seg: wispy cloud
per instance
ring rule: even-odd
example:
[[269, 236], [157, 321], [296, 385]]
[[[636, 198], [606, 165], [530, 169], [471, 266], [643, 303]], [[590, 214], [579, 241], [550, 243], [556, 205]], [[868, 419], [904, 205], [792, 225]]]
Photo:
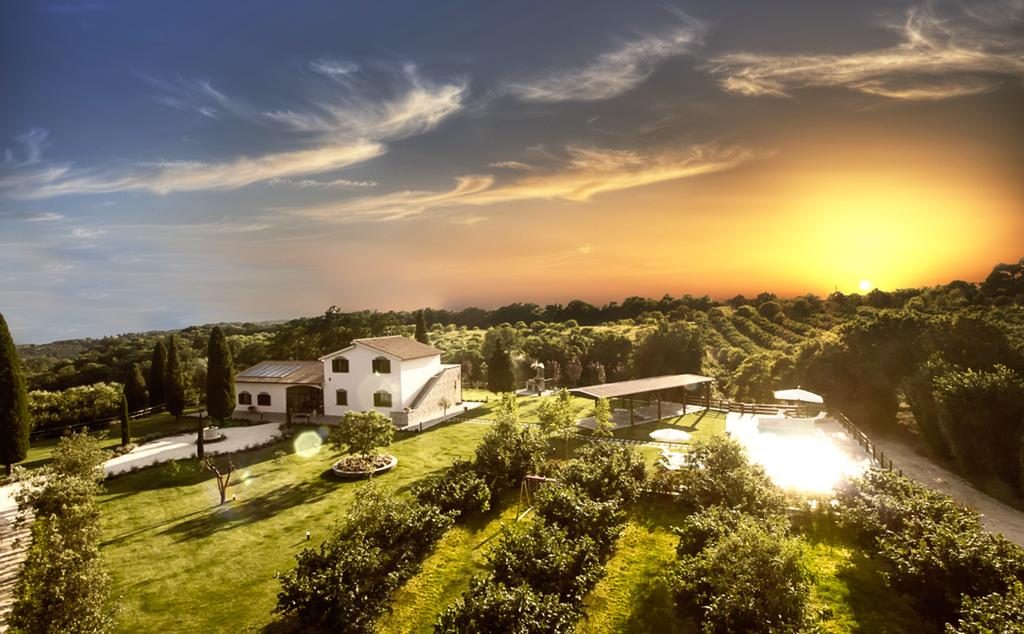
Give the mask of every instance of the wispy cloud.
[[[335, 102], [312, 102], [303, 110], [260, 112], [239, 100], [227, 96], [203, 81], [192, 91], [174, 98], [209, 117], [232, 116], [263, 125], [276, 125], [302, 133], [302, 143], [311, 147], [250, 157], [240, 157], [220, 162], [163, 159], [104, 169], [80, 168], [70, 164], [46, 163], [40, 160], [41, 152], [29, 153], [30, 160], [11, 167], [0, 178], [0, 195], [15, 199], [41, 199], [70, 194], [96, 194], [140, 190], [161, 194], [189, 191], [237, 189], [260, 181], [300, 179], [297, 186], [368, 186], [370, 181], [349, 181], [337, 179], [323, 183], [299, 178], [338, 170], [385, 154], [388, 141], [426, 132], [461, 109], [466, 86], [464, 82], [433, 84], [421, 79], [413, 67], [407, 66], [398, 74], [397, 85], [386, 94], [379, 92], [368, 94], [336, 86]], [[46, 136], [44, 131], [39, 142], [30, 147], [40, 147]]]
[[71, 236], [78, 239], [91, 239], [107, 233], [107, 230], [93, 227], [80, 227], [78, 228], [74, 228], [71, 232]]
[[804, 87], [844, 87], [893, 99], [934, 100], [990, 91], [998, 86], [1001, 77], [1024, 78], [1024, 4], [1018, 0], [994, 3], [983, 10], [966, 6], [948, 15], [940, 15], [931, 4], [910, 8], [904, 21], [895, 27], [903, 39], [895, 46], [845, 55], [816, 54], [782, 55], [739, 53], [724, 55], [711, 60], [707, 67], [728, 92], [750, 96], [788, 96], [788, 90]]
[[506, 87], [508, 91], [524, 100], [544, 102], [579, 101], [589, 101], [609, 99], [634, 89], [651, 75], [658, 64], [666, 59], [688, 52], [700, 44], [705, 28], [703, 24], [691, 18], [678, 14], [683, 23], [661, 34], [645, 36], [625, 42], [613, 50], [601, 54], [589, 64], [574, 68], [564, 68], [552, 73], [513, 83]]
[[526, 171], [534, 169], [531, 165], [523, 162], [512, 160], [507, 160], [505, 161], [499, 161], [488, 164], [488, 167], [503, 169], [522, 170]]
[[26, 222], [52, 222], [62, 220], [64, 215], [52, 212], [40, 212], [38, 213], [31, 213], [23, 215], [23, 220]]
[[295, 187], [300, 189], [313, 188], [364, 188], [375, 187], [379, 184], [375, 181], [369, 180], [336, 179], [328, 181], [321, 181], [314, 179], [301, 179], [273, 178], [267, 182], [271, 185], [279, 185]]
[[571, 202], [585, 202], [600, 194], [727, 170], [758, 157], [758, 153], [740, 148], [724, 148], [713, 145], [699, 145], [677, 151], [656, 153], [573, 147], [567, 149], [568, 158], [563, 169], [546, 174], [538, 174], [500, 185], [493, 175], [467, 175], [458, 177], [454, 188], [444, 191], [402, 191], [358, 198], [336, 203], [281, 209], [285, 213], [321, 221], [341, 223], [396, 220], [416, 216], [430, 210], [484, 206], [519, 201], [542, 200], [557, 200]]

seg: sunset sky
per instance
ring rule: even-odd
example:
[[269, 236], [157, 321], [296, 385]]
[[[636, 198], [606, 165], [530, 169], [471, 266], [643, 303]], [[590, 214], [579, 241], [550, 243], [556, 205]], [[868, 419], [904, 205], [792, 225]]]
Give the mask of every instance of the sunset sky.
[[517, 301], [602, 303], [631, 295], [696, 294], [855, 292], [863, 279], [883, 289], [982, 279], [995, 263], [1024, 256], [1024, 1], [952, 3], [852, 2], [389, 2], [135, 2], [54, 0], [3, 2], [0, 13], [0, 308], [20, 343], [227, 321], [279, 319], [320, 313], [332, 304], [344, 309], [491, 306]]

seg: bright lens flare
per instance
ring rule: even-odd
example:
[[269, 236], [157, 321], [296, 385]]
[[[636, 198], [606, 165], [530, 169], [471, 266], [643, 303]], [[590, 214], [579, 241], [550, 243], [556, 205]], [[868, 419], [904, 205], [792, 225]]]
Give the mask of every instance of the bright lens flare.
[[319, 452], [323, 443], [319, 434], [314, 431], [306, 431], [297, 435], [294, 441], [294, 445], [295, 453], [303, 458], [311, 458], [316, 456]]
[[866, 279], [862, 279], [859, 283], [859, 288], [861, 292], [867, 292], [873, 289], [873, 285], [870, 281]]

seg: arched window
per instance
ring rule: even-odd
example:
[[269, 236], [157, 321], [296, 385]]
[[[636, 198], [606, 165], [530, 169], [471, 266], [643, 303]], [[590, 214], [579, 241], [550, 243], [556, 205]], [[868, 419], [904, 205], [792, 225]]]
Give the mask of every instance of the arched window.
[[381, 390], [374, 393], [374, 407], [392, 407], [392, 397], [390, 393], [386, 391]]
[[333, 359], [332, 360], [332, 373], [349, 373], [349, 359], [342, 357], [338, 357]]
[[347, 391], [344, 389], [337, 389], [336, 392], [336, 405], [341, 406], [347, 406], [348, 404]]
[[265, 392], [257, 394], [257, 404], [260, 406], [271, 406], [271, 395]]
[[372, 372], [379, 374], [387, 374], [391, 372], [391, 361], [385, 357], [378, 357], [372, 360]]
[[241, 405], [252, 405], [252, 396], [249, 392], [243, 391], [238, 394], [238, 403]]

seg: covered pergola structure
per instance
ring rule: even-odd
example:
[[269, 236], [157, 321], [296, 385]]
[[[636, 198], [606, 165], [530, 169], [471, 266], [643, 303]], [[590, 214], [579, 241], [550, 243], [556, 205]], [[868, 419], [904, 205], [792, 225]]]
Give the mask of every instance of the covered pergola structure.
[[677, 374], [651, 377], [580, 387], [570, 390], [575, 395], [596, 400], [604, 398], [625, 400], [628, 404], [631, 425], [635, 423], [634, 400], [643, 400], [649, 403], [652, 398], [657, 401], [657, 420], [662, 418], [661, 405], [666, 396], [680, 395], [684, 410], [688, 403], [695, 404], [702, 404], [706, 410], [710, 408], [712, 378], [693, 374]]

